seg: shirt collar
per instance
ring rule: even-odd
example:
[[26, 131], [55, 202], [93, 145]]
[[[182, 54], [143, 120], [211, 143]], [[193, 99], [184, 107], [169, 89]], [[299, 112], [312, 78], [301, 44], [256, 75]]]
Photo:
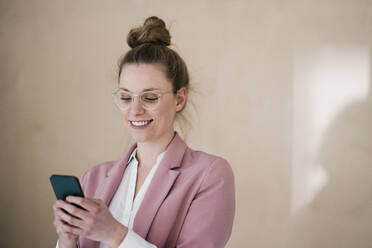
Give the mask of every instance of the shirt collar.
[[137, 160], [136, 157], [137, 148], [135, 148], [131, 154], [128, 160], [127, 165], [134, 159], [136, 161]]
[[[137, 161], [136, 155], [137, 151], [137, 148], [135, 148], [131, 154], [128, 160], [127, 165], [134, 159], [134, 161]], [[163, 158], [166, 151], [164, 151], [158, 155], [156, 160], [156, 164], [160, 163], [161, 159]]]

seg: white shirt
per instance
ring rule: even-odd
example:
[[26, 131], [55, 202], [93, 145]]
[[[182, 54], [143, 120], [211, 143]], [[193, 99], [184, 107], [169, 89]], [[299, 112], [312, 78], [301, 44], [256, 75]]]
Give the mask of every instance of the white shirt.
[[[132, 153], [129, 159], [129, 163], [126, 168], [121, 182], [110, 204], [109, 208], [111, 213], [115, 219], [128, 228], [128, 233], [118, 248], [136, 247], [141, 248], [156, 248], [156, 246], [148, 242], [132, 230], [135, 216], [140, 206], [151, 181], [163, 157], [165, 152], [159, 154], [155, 164], [147, 176], [143, 184], [139, 190], [135, 198], [134, 197], [137, 177], [138, 161], [136, 158], [136, 154], [137, 148]], [[109, 246], [101, 243], [99, 248], [108, 248]]]
[[[118, 248], [155, 248], [157, 247], [147, 241], [132, 230], [135, 217], [149, 186], [152, 179], [165, 153], [165, 152], [159, 154], [155, 164], [147, 176], [143, 184], [134, 199], [138, 168], [138, 161], [136, 157], [137, 148], [132, 153], [130, 157], [121, 182], [110, 204], [109, 209], [113, 217], [123, 225], [128, 228], [128, 233]], [[109, 248], [110, 246], [100, 242], [100, 248]], [[58, 248], [58, 241], [56, 247]]]

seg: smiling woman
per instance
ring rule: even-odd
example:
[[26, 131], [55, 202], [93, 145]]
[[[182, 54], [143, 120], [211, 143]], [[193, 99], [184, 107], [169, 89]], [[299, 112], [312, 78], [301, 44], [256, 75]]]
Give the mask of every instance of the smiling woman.
[[121, 160], [102, 163], [87, 171], [82, 178], [82, 187], [86, 198], [69, 196], [65, 201], [57, 201], [54, 205], [54, 224], [59, 236], [58, 247], [79, 247], [84, 248], [101, 247], [224, 247], [230, 237], [235, 211], [234, 177], [230, 165], [222, 158], [189, 148], [175, 131], [174, 124], [176, 118], [186, 105], [189, 82], [187, 67], [181, 57], [170, 48], [170, 36], [164, 22], [156, 17], [148, 17], [142, 27], [132, 29], [128, 35], [127, 42], [132, 49], [127, 52], [119, 64], [119, 88], [113, 95], [125, 125], [136, 143], [129, 150]]
[[[119, 92], [120, 100], [116, 102], [124, 102], [118, 106], [126, 104], [126, 108], [121, 107], [121, 113], [125, 124], [128, 125], [128, 129], [132, 136], [137, 142], [150, 144], [163, 150], [164, 146], [166, 140], [170, 140], [174, 136], [173, 124], [177, 112], [181, 111], [186, 102], [187, 93], [185, 88], [178, 89], [175, 94], [171, 81], [167, 78], [161, 65], [153, 64], [131, 64], [125, 64], [120, 77]], [[138, 99], [131, 97], [129, 92], [134, 92], [142, 96]], [[159, 93], [159, 97], [155, 96]], [[143, 96], [148, 96], [145, 99]]]

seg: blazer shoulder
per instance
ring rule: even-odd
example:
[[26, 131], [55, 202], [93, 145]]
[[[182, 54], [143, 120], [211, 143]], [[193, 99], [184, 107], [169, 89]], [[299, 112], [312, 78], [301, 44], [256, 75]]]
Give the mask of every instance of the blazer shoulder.
[[114, 160], [112, 161], [107, 161], [96, 165], [91, 168], [85, 172], [82, 176], [82, 186], [86, 186], [90, 182], [97, 182], [101, 180], [103, 178], [107, 176], [109, 172], [120, 160]]
[[183, 167], [197, 167], [197, 168], [206, 172], [213, 171], [215, 172], [219, 172], [223, 174], [233, 174], [231, 166], [227, 160], [222, 157], [205, 152], [188, 148], [186, 151], [183, 163]]
[[89, 175], [90, 173], [91, 175], [98, 174], [105, 174], [109, 171], [110, 171], [112, 167], [120, 161], [121, 160], [111, 160], [113, 161], [108, 161], [101, 163], [98, 164], [94, 166], [87, 171], [86, 170], [85, 175]]

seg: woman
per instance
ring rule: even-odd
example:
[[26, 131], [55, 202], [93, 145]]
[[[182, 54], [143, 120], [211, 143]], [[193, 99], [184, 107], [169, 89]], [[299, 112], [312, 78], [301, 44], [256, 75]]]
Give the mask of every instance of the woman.
[[131, 29], [126, 40], [131, 48], [119, 63], [119, 89], [114, 93], [115, 101], [120, 109], [123, 120], [136, 144], [131, 147], [122, 160], [99, 164], [85, 173], [82, 178], [82, 188], [87, 198], [69, 196], [65, 201], [57, 201], [54, 205], [54, 224], [59, 236], [58, 248], [73, 247], [152, 247], [224, 247], [231, 233], [235, 207], [234, 179], [230, 165], [222, 158], [190, 149], [174, 130], [174, 121], [186, 105], [189, 80], [187, 68], [181, 57], [170, 48], [170, 36], [164, 22], [156, 17], [148, 17], [142, 27]]

